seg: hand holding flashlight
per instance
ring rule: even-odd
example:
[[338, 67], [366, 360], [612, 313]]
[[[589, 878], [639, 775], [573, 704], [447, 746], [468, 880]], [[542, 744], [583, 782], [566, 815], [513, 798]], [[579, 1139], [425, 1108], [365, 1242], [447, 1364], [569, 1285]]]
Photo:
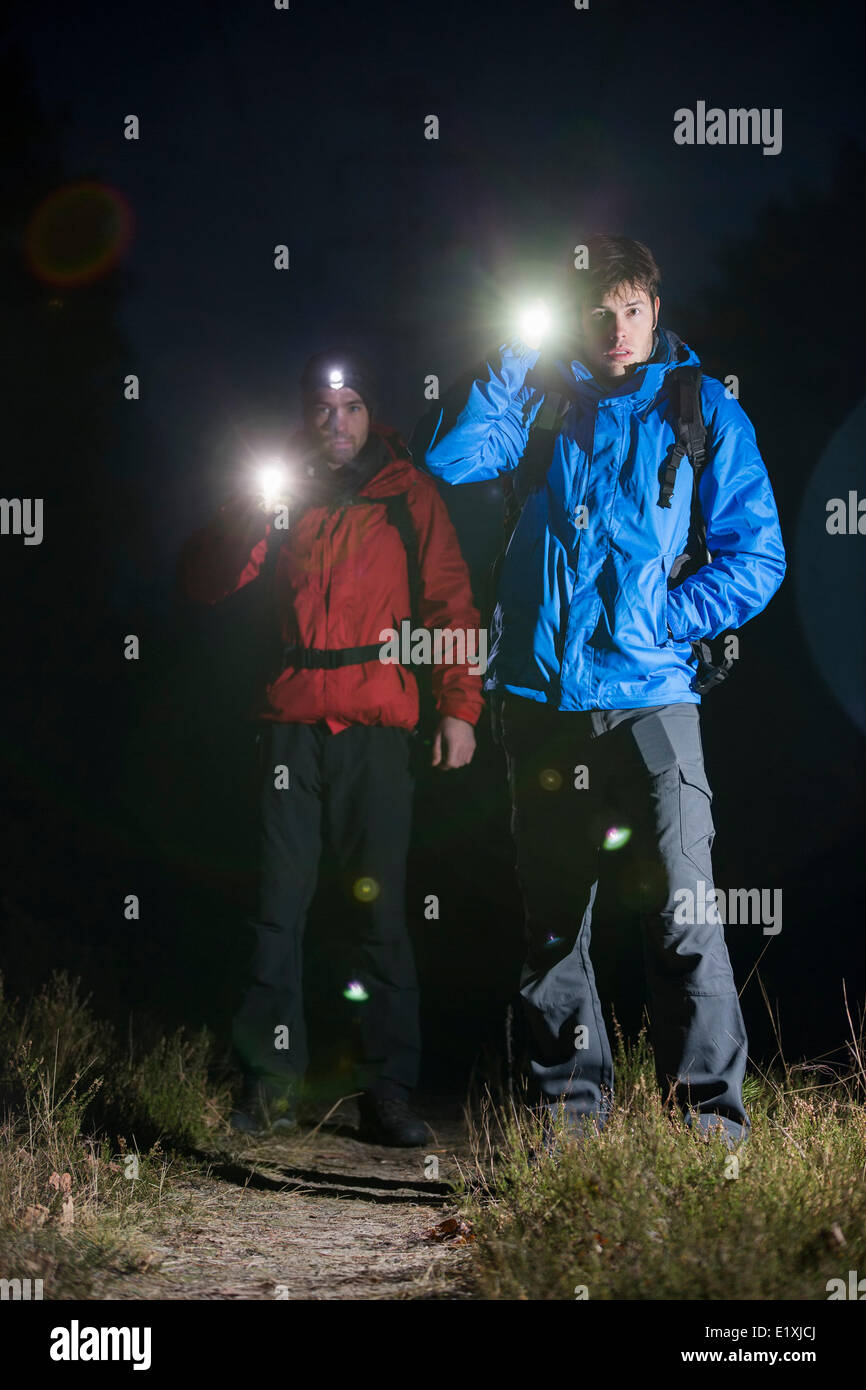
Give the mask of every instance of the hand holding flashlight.
[[517, 331], [522, 341], [532, 350], [538, 350], [545, 338], [549, 337], [553, 322], [551, 313], [546, 303], [539, 298], [527, 304], [519, 313], [517, 317]]
[[289, 472], [282, 460], [274, 459], [261, 464], [257, 473], [254, 486], [259, 505], [267, 512], [273, 512], [278, 505], [289, 505], [290, 497]]

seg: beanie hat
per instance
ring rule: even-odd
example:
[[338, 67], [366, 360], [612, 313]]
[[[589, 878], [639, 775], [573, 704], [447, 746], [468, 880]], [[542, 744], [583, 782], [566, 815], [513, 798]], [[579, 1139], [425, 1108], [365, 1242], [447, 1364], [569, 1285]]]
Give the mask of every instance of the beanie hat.
[[336, 348], [314, 355], [306, 364], [301, 379], [301, 386], [305, 408], [312, 394], [319, 389], [338, 389], [348, 387], [356, 391], [366, 406], [372, 419], [377, 403], [377, 383], [368, 362], [359, 353], [344, 349]]

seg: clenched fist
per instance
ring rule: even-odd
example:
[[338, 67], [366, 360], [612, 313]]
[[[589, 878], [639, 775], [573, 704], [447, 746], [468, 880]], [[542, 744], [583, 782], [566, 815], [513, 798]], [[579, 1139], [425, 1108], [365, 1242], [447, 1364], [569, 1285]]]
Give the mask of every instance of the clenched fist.
[[466, 721], [452, 716], [443, 716], [439, 723], [433, 740], [432, 765], [442, 771], [452, 770], [467, 765], [472, 759], [476, 745], [474, 727]]

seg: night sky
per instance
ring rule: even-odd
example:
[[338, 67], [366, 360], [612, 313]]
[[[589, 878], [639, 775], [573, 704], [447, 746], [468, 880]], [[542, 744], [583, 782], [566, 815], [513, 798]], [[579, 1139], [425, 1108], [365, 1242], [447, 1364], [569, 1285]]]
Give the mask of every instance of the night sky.
[[[860, 66], [845, 7], [799, 3], [770, 11], [756, 4], [654, 6], [598, 0], [581, 12], [566, 0], [525, 5], [439, 3], [424, 7], [367, 3], [228, 4], [218, 1], [177, 5], [41, 7], [38, 29], [22, 19], [15, 34], [27, 47], [44, 108], [61, 116], [64, 161], [70, 177], [91, 175], [123, 191], [136, 217], [121, 319], [143, 381], [136, 416], [153, 434], [152, 486], [164, 496], [162, 561], [195, 521], [215, 459], [226, 465], [297, 409], [296, 382], [307, 355], [348, 338], [369, 348], [383, 371], [383, 414], [407, 433], [424, 407], [423, 380], [432, 371], [445, 383], [498, 340], [521, 285], [567, 263], [571, 246], [595, 230], [620, 230], [650, 244], [663, 270], [663, 321], [677, 329], [670, 307], [712, 281], [720, 243], [746, 230], [766, 200], [825, 185], [830, 159], [843, 138], [861, 133]], [[698, 100], [722, 107], [783, 108], [783, 148], [775, 157], [750, 147], [675, 147], [673, 112]], [[122, 139], [122, 119], [130, 112], [141, 118], [139, 142]], [[274, 271], [272, 247], [289, 245], [290, 270]], [[440, 118], [439, 141], [423, 138], [427, 114]]]
[[[7, 320], [6, 359], [18, 364], [8, 411], [14, 446], [6, 496], [46, 495], [46, 535], [62, 515], [52, 487], [100, 498], [84, 577], [45, 542], [38, 557], [4, 545], [4, 577], [24, 595], [3, 632], [27, 654], [7, 695], [7, 757], [17, 798], [9, 826], [42, 826], [50, 803], [57, 864], [104, 863], [101, 836], [111, 835], [118, 892], [131, 864], [161, 863], [157, 892], [178, 921], [176, 871], [193, 902], [220, 854], [179, 850], [162, 812], [173, 797], [170, 771], [140, 799], [129, 789], [172, 718], [173, 748], [187, 747], [197, 677], [172, 665], [171, 579], [181, 541], [208, 518], [258, 450], [269, 450], [298, 422], [298, 377], [307, 356], [340, 342], [366, 349], [381, 371], [381, 417], [408, 437], [425, 408], [424, 378], [434, 372], [444, 387], [510, 333], [515, 301], [532, 289], [560, 295], [573, 247], [595, 231], [622, 233], [649, 243], [663, 271], [661, 322], [689, 341], [714, 373], [735, 372], [776, 490], [791, 567], [782, 591], [747, 632], [742, 670], [704, 715], [708, 768], [716, 790], [722, 882], [784, 884], [791, 913], [769, 986], [785, 999], [794, 1046], [838, 1046], [840, 978], [862, 983], [863, 639], [861, 537], [825, 544], [823, 501], [864, 478], [860, 432], [821, 469], [818, 461], [863, 399], [861, 307], [851, 308], [863, 241], [862, 204], [862, 67], [852, 10], [837, 4], [654, 5], [598, 0], [578, 11], [570, 0], [513, 6], [469, 1], [423, 5], [195, 2], [172, 5], [20, 5], [3, 33], [11, 121], [2, 140], [14, 195], [2, 253], [14, 318]], [[466, 893], [454, 933], [476, 923], [464, 992], [484, 976], [488, 1017], [498, 1019], [508, 996], [509, 960], [491, 985], [484, 954], [498, 947], [490, 912], [510, 914], [505, 939], [514, 953], [519, 933], [501, 807], [479, 829], [465, 819], [501, 772], [488, 747], [463, 779], [463, 821], [440, 787], [419, 814], [418, 864], [429, 867], [440, 854]], [[53, 189], [87, 179], [117, 191], [133, 215], [131, 241], [100, 281], [60, 287], [26, 267], [22, 253], [32, 212]], [[674, 111], [697, 104], [783, 110], [783, 146], [777, 156], [753, 146], [676, 146]], [[458, 490], [447, 498], [476, 581], [496, 549], [500, 503], [488, 485]], [[167, 663], [147, 700], [111, 665], [134, 612]], [[71, 406], [50, 416], [49, 385], [77, 361], [97, 404], [77, 434]], [[34, 726], [69, 774], [64, 793], [14, 750], [27, 746]], [[44, 888], [17, 892], [32, 919], [63, 915], [36, 868]], [[76, 614], [59, 625], [50, 594], [78, 585]], [[731, 949], [741, 983], [765, 942]], [[49, 345], [45, 305], [70, 325], [61, 348]], [[426, 944], [419, 949], [432, 998], [442, 957]], [[437, 814], [451, 819], [454, 841], [426, 837]], [[125, 373], [140, 375], [141, 401], [121, 401]], [[64, 826], [73, 807], [89, 830], [72, 841]], [[47, 678], [49, 650], [64, 657], [63, 681]], [[457, 1032], [454, 1053], [471, 1051], [480, 1031]], [[274, 245], [289, 245], [290, 270], [274, 270]], [[115, 941], [111, 960], [129, 974], [129, 951]], [[128, 114], [140, 117], [140, 139], [123, 139]], [[439, 140], [423, 138], [428, 115], [439, 117]], [[823, 934], [820, 967], [812, 955], [818, 923]], [[748, 996], [750, 1029], [764, 1007]]]

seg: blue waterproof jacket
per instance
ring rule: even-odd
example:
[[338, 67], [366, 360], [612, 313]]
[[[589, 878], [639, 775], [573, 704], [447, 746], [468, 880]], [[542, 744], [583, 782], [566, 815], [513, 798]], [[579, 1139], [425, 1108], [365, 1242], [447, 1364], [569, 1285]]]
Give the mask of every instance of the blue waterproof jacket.
[[690, 526], [693, 474], [687, 458], [682, 461], [669, 510], [659, 507], [660, 469], [676, 439], [675, 414], [665, 380], [678, 364], [699, 364], [694, 351], [661, 331], [653, 355], [629, 377], [601, 386], [579, 360], [538, 365], [540, 355], [516, 338], [498, 350], [459, 406], [445, 399], [422, 459], [429, 472], [451, 484], [480, 481], [519, 467], [532, 422], [544, 399], [544, 385], [570, 399], [544, 487], [529, 493], [504, 558], [492, 627], [486, 689], [510, 692], [569, 711], [701, 702], [692, 685], [697, 668], [690, 641], [738, 628], [762, 611], [784, 578], [786, 562], [774, 495], [748, 416], [717, 379], [703, 376], [701, 394], [708, 453], [698, 492], [712, 561], [669, 590], [670, 567], [686, 547]]

